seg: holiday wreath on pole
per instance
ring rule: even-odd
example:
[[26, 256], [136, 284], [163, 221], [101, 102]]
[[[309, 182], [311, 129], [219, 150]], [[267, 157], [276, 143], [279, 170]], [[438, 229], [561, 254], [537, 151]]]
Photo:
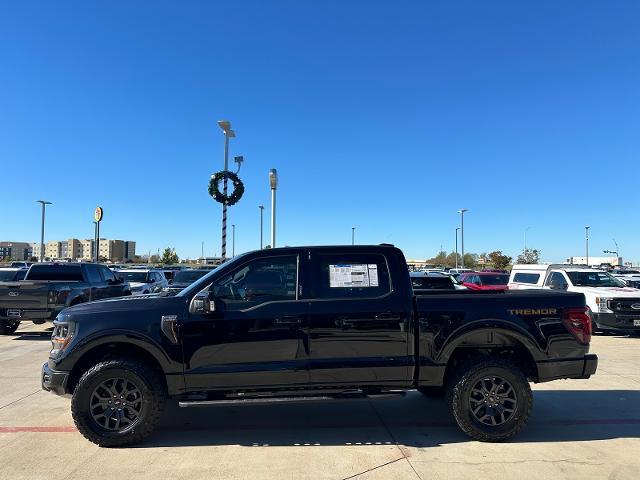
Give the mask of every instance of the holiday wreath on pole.
[[[208, 189], [209, 195], [217, 202], [230, 206], [235, 204], [242, 198], [244, 191], [244, 184], [235, 173], [228, 171], [220, 171], [211, 176]], [[233, 184], [233, 192], [225, 196], [223, 192], [220, 191], [219, 184], [225, 179], [230, 180]]]

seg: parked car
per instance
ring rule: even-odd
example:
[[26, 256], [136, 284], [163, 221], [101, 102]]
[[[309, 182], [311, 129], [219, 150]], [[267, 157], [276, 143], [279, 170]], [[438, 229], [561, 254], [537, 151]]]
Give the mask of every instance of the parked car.
[[10, 282], [23, 280], [29, 268], [24, 268], [2, 267], [0, 270], [0, 282]]
[[53, 320], [60, 311], [69, 306], [101, 299], [131, 295], [129, 285], [118, 278], [104, 265], [88, 263], [39, 263], [30, 266], [23, 281], [0, 282], [0, 334], [13, 334], [22, 320], [29, 320], [37, 324]]
[[471, 273], [465, 273], [461, 275], [458, 280], [464, 286], [472, 290], [497, 291], [504, 291], [508, 289], [509, 274], [486, 272], [473, 272]]
[[10, 264], [10, 267], [15, 268], [26, 268], [30, 267], [33, 263], [34, 262], [19, 261], [15, 261]]
[[175, 294], [187, 287], [195, 281], [212, 271], [209, 269], [189, 269], [175, 272], [175, 276], [169, 281], [169, 285], [163, 291], [171, 294]]
[[508, 286], [513, 289], [547, 289], [583, 293], [594, 323], [594, 328], [632, 334], [640, 334], [640, 293], [637, 289], [626, 286], [623, 282], [607, 272], [590, 268], [567, 265], [515, 265], [512, 271]]
[[145, 269], [138, 268], [134, 269], [126, 269], [117, 271], [117, 275], [118, 275], [130, 284], [132, 295], [140, 295], [160, 292], [169, 285], [168, 281], [162, 271], [154, 269]]
[[622, 281], [628, 286], [633, 288], [640, 289], [640, 270], [632, 269], [615, 269], [610, 273], [615, 277]]
[[511, 292], [501, 295], [453, 290], [432, 295], [414, 296], [403, 252], [391, 245], [371, 246], [274, 248], [238, 255], [176, 295], [102, 301], [64, 310], [56, 320], [49, 360], [42, 367], [41, 384], [46, 391], [72, 396], [71, 411], [78, 430], [90, 441], [102, 446], [122, 446], [142, 441], [158, 422], [166, 397], [177, 399], [181, 408], [231, 402], [235, 405], [302, 400], [322, 400], [400, 395], [415, 388], [427, 395], [446, 389], [449, 408], [462, 432], [481, 441], [508, 440], [524, 428], [533, 405], [529, 382], [543, 382], [563, 378], [588, 378], [596, 372], [597, 356], [588, 353], [592, 326], [582, 294], [543, 292]]

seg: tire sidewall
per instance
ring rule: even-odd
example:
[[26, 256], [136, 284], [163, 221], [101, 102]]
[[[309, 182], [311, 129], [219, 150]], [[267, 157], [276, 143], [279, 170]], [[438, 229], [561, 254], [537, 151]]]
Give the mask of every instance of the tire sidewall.
[[[475, 437], [481, 436], [488, 440], [500, 440], [508, 438], [519, 431], [528, 418], [532, 404], [532, 397], [529, 385], [523, 375], [511, 369], [496, 365], [497, 366], [487, 366], [473, 370], [464, 376], [455, 388], [452, 408], [455, 418], [459, 425], [466, 433], [470, 433]], [[476, 383], [487, 376], [500, 376], [510, 383], [515, 392], [517, 402], [516, 409], [512, 417], [503, 424], [498, 426], [492, 426], [482, 423], [472, 414], [469, 402], [472, 390]]]
[[[81, 379], [75, 390], [72, 398], [74, 418], [84, 429], [89, 431], [95, 436], [101, 439], [107, 440], [120, 439], [135, 436], [138, 430], [143, 427], [148, 420], [153, 408], [154, 392], [148, 382], [142, 377], [130, 369], [119, 366], [107, 365], [97, 369]], [[118, 432], [110, 431], [105, 429], [94, 421], [90, 412], [90, 400], [94, 390], [103, 382], [113, 377], [124, 378], [135, 384], [142, 396], [142, 407], [139, 419], [134, 426]]]

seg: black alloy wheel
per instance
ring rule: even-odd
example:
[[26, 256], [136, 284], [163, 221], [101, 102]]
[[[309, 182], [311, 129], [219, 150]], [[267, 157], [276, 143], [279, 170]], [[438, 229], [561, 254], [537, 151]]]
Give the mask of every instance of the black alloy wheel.
[[517, 407], [517, 397], [514, 388], [508, 381], [501, 377], [497, 376], [488, 376], [478, 381], [472, 388], [469, 397], [469, 406], [474, 417], [481, 423], [491, 426], [497, 426], [505, 424], [513, 415]]
[[107, 431], [122, 432], [135, 427], [141, 417], [143, 406], [143, 397], [137, 385], [129, 379], [115, 377], [102, 382], [94, 390], [91, 396], [90, 405], [91, 417], [96, 424]]

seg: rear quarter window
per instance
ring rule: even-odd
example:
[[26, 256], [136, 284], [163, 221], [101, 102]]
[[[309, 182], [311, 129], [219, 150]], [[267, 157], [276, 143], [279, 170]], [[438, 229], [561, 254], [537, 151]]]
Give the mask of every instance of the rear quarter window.
[[534, 273], [516, 273], [513, 278], [513, 282], [531, 284], [537, 284], [540, 278], [540, 274]]

